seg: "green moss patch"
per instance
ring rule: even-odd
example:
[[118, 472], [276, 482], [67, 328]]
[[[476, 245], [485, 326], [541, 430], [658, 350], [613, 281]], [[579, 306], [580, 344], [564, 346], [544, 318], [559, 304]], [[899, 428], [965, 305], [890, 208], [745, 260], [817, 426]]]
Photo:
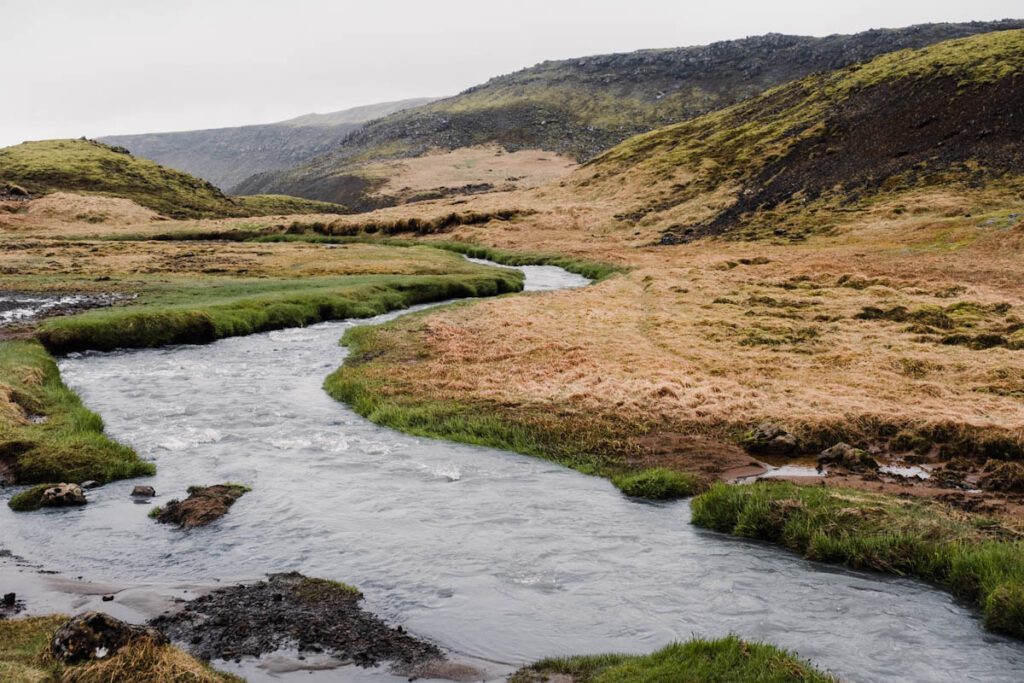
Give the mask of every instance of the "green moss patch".
[[692, 496], [701, 491], [705, 487], [702, 481], [692, 474], [670, 470], [665, 468], [653, 468], [630, 474], [619, 475], [612, 477], [613, 484], [628, 496], [653, 500], [671, 500]]
[[569, 676], [574, 683], [657, 683], [671, 681], [675, 683], [834, 683], [836, 679], [817, 670], [791, 653], [768, 644], [752, 643], [730, 636], [716, 640], [697, 639], [670, 645], [649, 655], [619, 655], [615, 654], [548, 659], [521, 670], [511, 677], [510, 683], [540, 683], [553, 674]]

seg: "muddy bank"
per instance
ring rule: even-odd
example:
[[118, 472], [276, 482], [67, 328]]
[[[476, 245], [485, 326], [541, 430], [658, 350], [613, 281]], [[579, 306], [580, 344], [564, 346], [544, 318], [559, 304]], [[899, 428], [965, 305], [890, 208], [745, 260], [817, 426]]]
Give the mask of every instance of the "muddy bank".
[[340, 662], [372, 667], [390, 661], [396, 669], [408, 670], [428, 662], [445, 659], [439, 647], [409, 635], [400, 627], [393, 628], [359, 606], [362, 596], [356, 589], [336, 582], [306, 577], [297, 573], [273, 574], [265, 581], [215, 590], [186, 604], [179, 612], [158, 617], [149, 622], [175, 640], [186, 644], [193, 654], [207, 660], [215, 659], [236, 660], [245, 656], [258, 657], [286, 649], [296, 649], [301, 653], [328, 654]]

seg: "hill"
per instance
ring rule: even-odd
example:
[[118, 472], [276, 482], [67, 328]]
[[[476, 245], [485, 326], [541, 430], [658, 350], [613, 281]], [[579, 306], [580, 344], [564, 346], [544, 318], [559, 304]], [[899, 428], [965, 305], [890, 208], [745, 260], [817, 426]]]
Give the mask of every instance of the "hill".
[[989, 31], [1024, 27], [1024, 21], [925, 25], [820, 38], [771, 34], [695, 47], [643, 51], [548, 62], [488, 81], [456, 96], [394, 114], [364, 126], [329, 153], [290, 169], [256, 175], [235, 186], [238, 193], [278, 192], [343, 203], [361, 209], [388, 203], [365, 198], [380, 184], [380, 179], [361, 171], [362, 165], [383, 159], [420, 156], [432, 150], [450, 150], [496, 142], [507, 150], [544, 149], [585, 161], [633, 135], [711, 112], [798, 78], [868, 60], [884, 53]]
[[345, 208], [335, 204], [278, 196], [229, 197], [207, 181], [133, 156], [124, 149], [85, 139], [27, 142], [0, 150], [0, 186], [15, 186], [15, 193], [35, 196], [61, 192], [94, 194], [127, 199], [170, 218], [206, 218], [312, 212], [339, 213]]
[[371, 105], [325, 114], [309, 114], [279, 123], [178, 132], [106, 136], [98, 139], [108, 144], [127, 148], [134, 154], [199, 177], [227, 190], [251, 175], [294, 166], [334, 148], [348, 135], [370, 120], [431, 102], [430, 97]]
[[1024, 30], [1015, 30], [974, 36], [920, 49], [884, 55], [870, 62], [794, 82], [717, 113], [634, 137], [593, 160], [573, 177], [574, 185], [585, 194], [628, 191], [630, 206], [616, 218], [624, 224], [669, 224], [664, 241], [688, 240], [702, 235], [732, 233], [753, 237], [765, 234], [800, 236], [827, 227], [836, 217], [876, 200], [923, 188], [1022, 189], [1024, 118], [1013, 114], [1024, 110]]

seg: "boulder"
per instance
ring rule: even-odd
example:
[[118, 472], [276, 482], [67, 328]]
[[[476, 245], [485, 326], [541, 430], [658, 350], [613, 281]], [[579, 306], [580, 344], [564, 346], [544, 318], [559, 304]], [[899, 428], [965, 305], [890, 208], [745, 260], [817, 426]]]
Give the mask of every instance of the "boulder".
[[853, 472], [874, 472], [878, 470], [880, 464], [865, 451], [841, 442], [821, 452], [817, 459], [819, 472], [827, 465]]
[[87, 504], [87, 500], [83, 491], [79, 485], [71, 483], [61, 483], [45, 490], [40, 501], [40, 505], [47, 507], [79, 506]]
[[759, 425], [743, 439], [743, 443], [749, 452], [771, 455], [786, 455], [795, 452], [799, 446], [797, 438], [791, 434], [782, 426], [771, 422], [764, 422]]
[[151, 627], [131, 625], [102, 612], [85, 612], [72, 618], [58, 629], [51, 639], [50, 650], [53, 657], [62, 663], [74, 663], [109, 657], [133, 641], [148, 639], [157, 644], [164, 644], [169, 641], [161, 632]]
[[147, 498], [156, 496], [155, 490], [152, 486], [144, 485], [136, 485], [131, 492], [131, 496], [136, 497], [143, 497]]
[[89, 490], [97, 488], [101, 486], [100, 482], [93, 480], [86, 480], [88, 481], [83, 481], [80, 485], [83, 490]]

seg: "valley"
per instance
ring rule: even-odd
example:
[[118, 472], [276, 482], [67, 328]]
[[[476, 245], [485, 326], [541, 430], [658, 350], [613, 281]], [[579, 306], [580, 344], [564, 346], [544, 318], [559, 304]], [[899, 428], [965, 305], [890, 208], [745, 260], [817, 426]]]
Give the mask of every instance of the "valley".
[[[96, 610], [170, 629], [174, 643], [152, 642], [179, 680], [404, 680], [409, 678], [568, 683], [655, 681], [1014, 681], [1024, 666], [1024, 187], [1024, 30], [1008, 20], [809, 39], [772, 35], [704, 47], [544, 63], [445, 99], [382, 113], [290, 168], [268, 169], [230, 191], [109, 144], [84, 139], [31, 142], [0, 150], [0, 290], [13, 314], [0, 320], [1, 583], [16, 584], [33, 619], [0, 618], [0, 673], [15, 680], [85, 680], [117, 657], [83, 665], [38, 655], [64, 612]], [[245, 489], [204, 529], [156, 525], [149, 511], [217, 483]], [[238, 606], [276, 592], [287, 603], [273, 620]], [[81, 486], [79, 505], [55, 503], [57, 485]], [[150, 662], [114, 680], [161, 680]], [[187, 616], [220, 601], [215, 618]], [[210, 630], [237, 617], [233, 632]]]

